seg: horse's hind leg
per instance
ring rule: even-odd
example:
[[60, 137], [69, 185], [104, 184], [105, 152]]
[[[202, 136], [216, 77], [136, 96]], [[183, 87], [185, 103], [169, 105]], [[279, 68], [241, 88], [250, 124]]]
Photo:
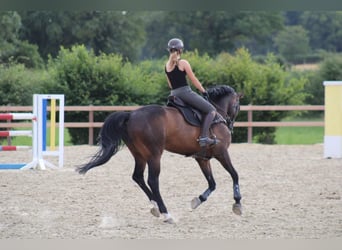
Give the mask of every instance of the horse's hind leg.
[[238, 215], [240, 215], [242, 214], [242, 210], [241, 203], [240, 204], [241, 197], [239, 185], [239, 179], [238, 174], [234, 168], [231, 162], [229, 155], [227, 150], [226, 152], [218, 157], [217, 158], [217, 159], [230, 174], [232, 178], [233, 182], [233, 189], [235, 204], [233, 204], [233, 212]]
[[199, 197], [195, 197], [191, 202], [191, 206], [193, 210], [194, 209], [197, 208], [200, 204], [207, 200], [207, 199], [211, 193], [215, 190], [216, 186], [215, 180], [214, 179], [212, 173], [210, 162], [209, 160], [199, 159], [201, 158], [196, 158], [196, 160], [198, 163], [208, 183], [208, 187]]
[[170, 214], [169, 214], [161, 196], [159, 188], [159, 184], [160, 164], [160, 156], [156, 156], [148, 161], [148, 184], [150, 187], [154, 198], [157, 203], [159, 210], [164, 216], [164, 222], [173, 223], [174, 221]]
[[153, 207], [151, 208], [151, 212], [154, 216], [159, 217], [160, 215], [159, 208], [155, 200], [154, 196], [151, 191], [147, 186], [144, 179], [144, 173], [146, 165], [146, 161], [137, 157], [135, 157], [135, 166], [132, 178], [139, 186], [144, 192], [147, 196], [151, 203], [152, 203]]

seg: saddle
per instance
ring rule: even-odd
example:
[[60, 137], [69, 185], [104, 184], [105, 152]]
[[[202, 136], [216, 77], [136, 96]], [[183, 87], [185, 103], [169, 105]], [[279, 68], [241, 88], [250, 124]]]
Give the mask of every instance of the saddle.
[[[180, 112], [183, 116], [186, 122], [193, 126], [200, 127], [202, 123], [203, 116], [202, 112], [197, 109], [193, 108], [185, 103], [180, 99], [175, 96], [169, 96], [167, 100], [167, 102], [166, 106], [173, 107], [179, 110]], [[222, 123], [220, 122], [226, 123], [225, 119], [219, 114], [216, 114], [216, 115], [212, 123], [213, 124]]]

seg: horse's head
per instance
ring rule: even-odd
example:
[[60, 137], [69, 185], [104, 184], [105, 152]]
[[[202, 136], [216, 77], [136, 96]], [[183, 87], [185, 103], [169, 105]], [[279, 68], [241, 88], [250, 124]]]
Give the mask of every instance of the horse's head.
[[229, 102], [228, 103], [228, 107], [227, 116], [228, 114], [227, 120], [228, 126], [231, 131], [233, 130], [233, 126], [236, 118], [240, 110], [240, 101], [239, 101], [243, 96], [243, 94], [235, 92], [230, 98]]
[[209, 95], [209, 97], [211, 101], [216, 108], [218, 112], [219, 113], [226, 119], [228, 127], [231, 131], [233, 129], [233, 125], [238, 114], [240, 110], [240, 104], [239, 100], [244, 96], [240, 93], [236, 93], [234, 89], [232, 87], [225, 85], [218, 85], [220, 86], [215, 86], [208, 89], [207, 91]]

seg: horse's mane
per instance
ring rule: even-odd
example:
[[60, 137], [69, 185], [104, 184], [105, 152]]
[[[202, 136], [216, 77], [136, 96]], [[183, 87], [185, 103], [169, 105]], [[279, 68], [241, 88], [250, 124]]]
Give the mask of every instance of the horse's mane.
[[227, 85], [216, 85], [218, 86], [213, 86], [207, 89], [207, 92], [209, 96], [212, 100], [217, 100], [224, 96], [230, 95], [236, 92], [235, 91], [232, 87], [231, 87]]

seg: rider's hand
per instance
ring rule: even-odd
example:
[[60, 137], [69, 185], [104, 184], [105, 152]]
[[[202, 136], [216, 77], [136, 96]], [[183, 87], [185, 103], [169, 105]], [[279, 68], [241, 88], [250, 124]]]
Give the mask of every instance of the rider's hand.
[[203, 98], [208, 101], [209, 101], [209, 96], [207, 92], [206, 91], [202, 93]]

